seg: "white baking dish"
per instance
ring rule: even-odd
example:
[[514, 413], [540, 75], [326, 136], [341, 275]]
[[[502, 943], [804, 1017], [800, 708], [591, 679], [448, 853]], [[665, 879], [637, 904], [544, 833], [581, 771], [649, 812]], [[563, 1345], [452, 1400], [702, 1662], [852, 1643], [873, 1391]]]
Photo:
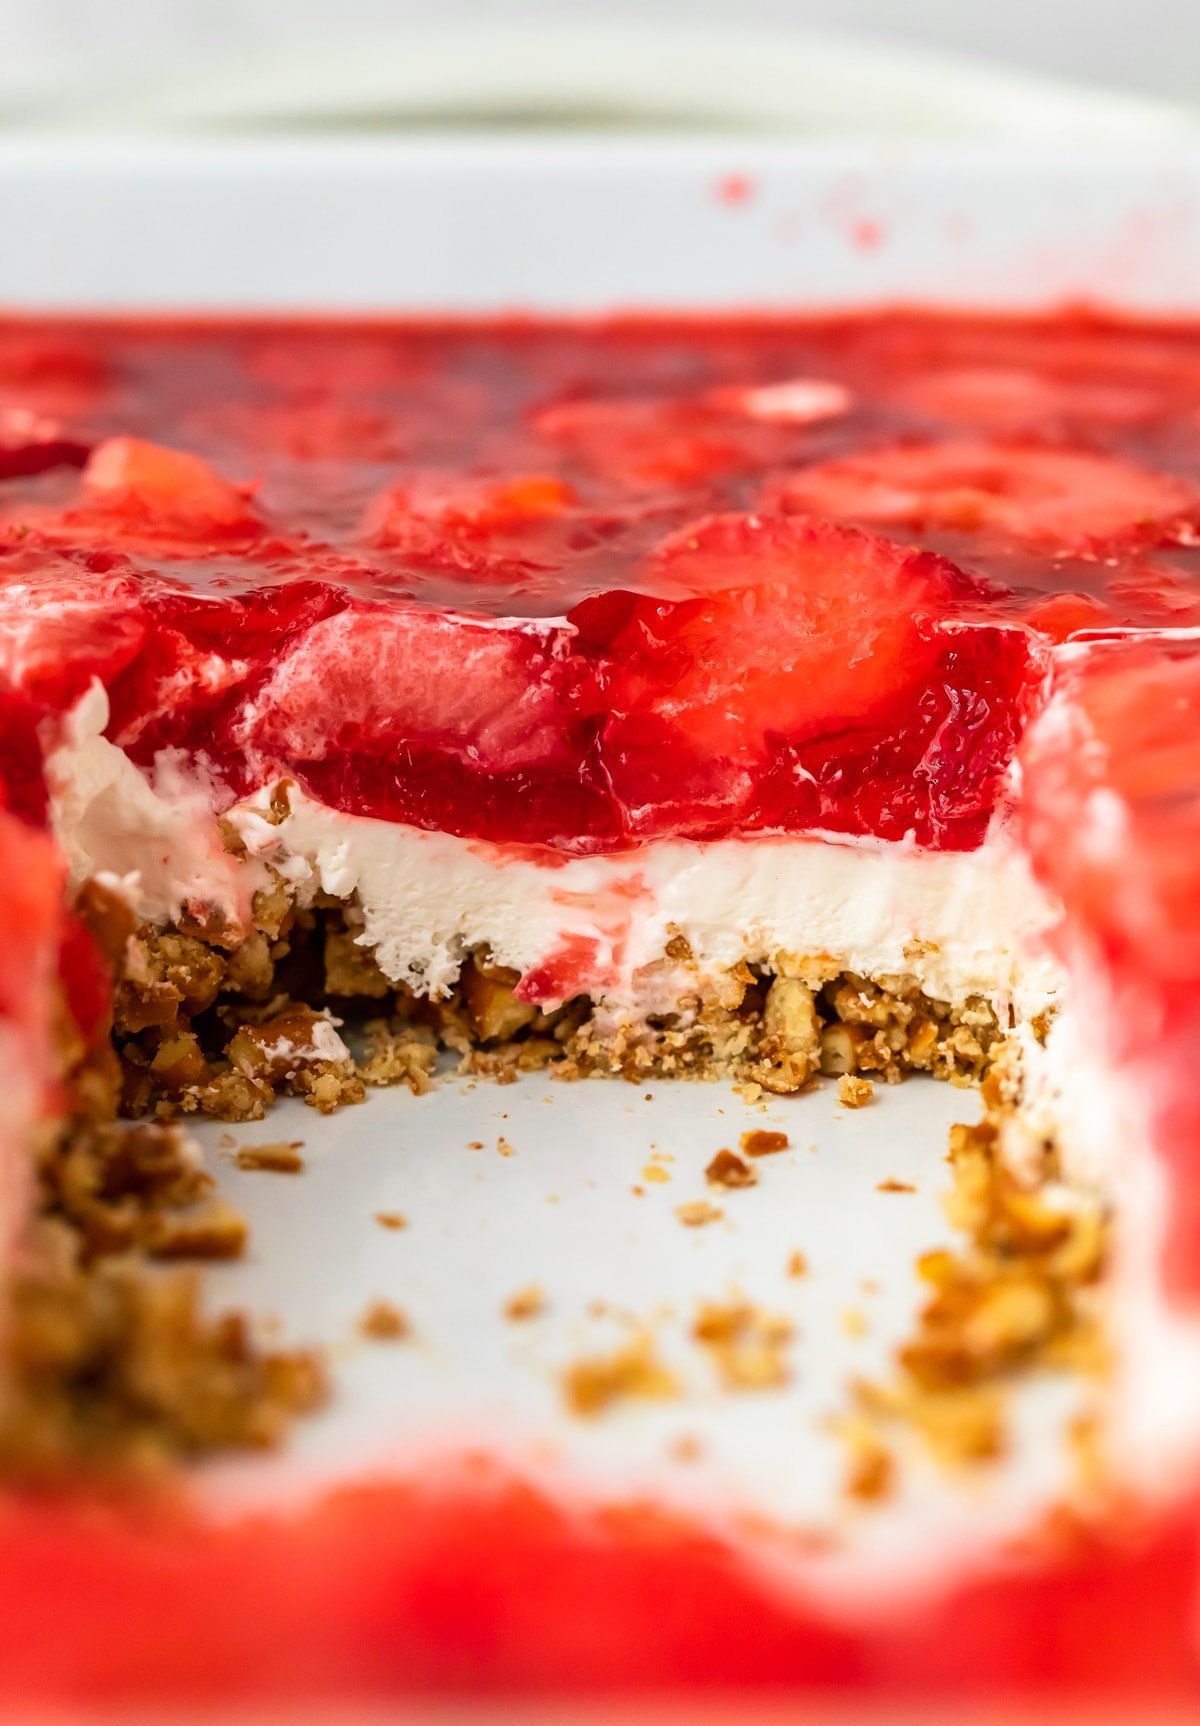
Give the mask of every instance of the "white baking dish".
[[[758, 1533], [753, 1550], [784, 1586], [813, 1582], [846, 1610], [861, 1605], [864, 1577], [934, 1583], [1044, 1506], [1064, 1482], [1062, 1457], [1045, 1435], [1058, 1429], [1072, 1393], [1049, 1385], [1021, 1405], [1015, 1462], [967, 1493], [926, 1472], [885, 1512], [847, 1528], [836, 1490], [841, 1455], [828, 1428], [856, 1374], [881, 1372], [917, 1301], [913, 1256], [945, 1238], [937, 1202], [945, 1124], [974, 1108], [967, 1094], [916, 1083], [851, 1119], [824, 1094], [753, 1115], [726, 1088], [556, 1088], [531, 1081], [512, 1090], [447, 1088], [427, 1100], [389, 1094], [327, 1123], [295, 1104], [239, 1139], [303, 1138], [310, 1171], [294, 1184], [228, 1171], [214, 1127], [201, 1131], [207, 1150], [253, 1221], [255, 1250], [246, 1265], [213, 1274], [214, 1297], [279, 1311], [291, 1333], [344, 1344], [368, 1299], [386, 1294], [410, 1310], [418, 1340], [407, 1349], [343, 1353], [340, 1397], [281, 1460], [213, 1469], [210, 1497], [218, 1512], [370, 1470], [447, 1467], [482, 1434], [507, 1465], [570, 1499], [653, 1494], [731, 1530], [751, 1511], [812, 1532], [838, 1524], [848, 1545], [813, 1561]], [[1149, 312], [1200, 308], [1200, 154], [1171, 157], [861, 146], [491, 139], [402, 143], [6, 143], [0, 152], [0, 307], [15, 309], [342, 312], [799, 308], [899, 301], [1017, 308], [1082, 298]], [[556, 1374], [570, 1358], [613, 1337], [587, 1310], [597, 1297], [662, 1325], [669, 1354], [697, 1301], [735, 1287], [792, 1315], [802, 1335], [795, 1385], [770, 1397], [718, 1397], [692, 1364], [687, 1402], [632, 1409], [586, 1427], [564, 1414]], [[721, 1229], [683, 1230], [673, 1206], [703, 1193], [703, 1163], [747, 1126], [786, 1125], [794, 1148], [757, 1192], [737, 1196]], [[505, 1295], [536, 1280], [551, 1304], [544, 1326], [521, 1332], [499, 1318]], [[669, 1154], [670, 1181], [631, 1196], [652, 1147]], [[787, 1286], [781, 1270], [791, 1245], [813, 1257], [813, 1278]], [[674, 1441], [701, 1436], [705, 1460], [682, 1470], [670, 1457]], [[410, 1218], [404, 1234], [381, 1232], [373, 1214], [398, 1208]], [[875, 1188], [889, 1174], [912, 1180], [916, 1195], [881, 1197]], [[847, 1338], [847, 1310], [866, 1313], [867, 1336]]]
[[623, 307], [720, 308], [866, 304], [896, 299], [1016, 307], [1079, 298], [1153, 311], [1195, 306], [1200, 296], [1200, 150], [1138, 151], [1121, 142], [1111, 152], [1009, 144], [911, 145], [559, 138], [216, 142], [9, 139], [0, 148], [0, 304], [40, 307], [463, 311], [512, 307], [578, 311]]

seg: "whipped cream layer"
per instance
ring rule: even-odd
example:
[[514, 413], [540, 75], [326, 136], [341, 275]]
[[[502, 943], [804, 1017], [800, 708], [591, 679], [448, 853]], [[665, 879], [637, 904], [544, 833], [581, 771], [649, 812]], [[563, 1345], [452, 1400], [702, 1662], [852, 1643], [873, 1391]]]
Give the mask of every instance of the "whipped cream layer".
[[[781, 953], [873, 977], [909, 975], [933, 998], [954, 1002], [978, 994], [1019, 1019], [1039, 1010], [1055, 995], [1058, 975], [1042, 939], [1054, 916], [1015, 846], [1001, 832], [970, 853], [935, 852], [890, 842], [815, 835], [655, 842], [627, 852], [596, 857], [557, 857], [338, 812], [289, 787], [290, 814], [269, 820], [272, 786], [222, 812], [221, 819], [240, 838], [246, 855], [233, 856], [223, 839], [212, 785], [168, 752], [147, 775], [101, 735], [108, 716], [104, 694], [97, 685], [74, 711], [47, 766], [54, 829], [77, 882], [99, 873], [121, 879], [143, 918], [160, 923], [216, 910], [248, 929], [253, 894], [278, 871], [304, 901], [320, 891], [361, 902], [361, 938], [388, 977], [421, 993], [441, 994], [452, 985], [467, 951], [485, 946], [496, 963], [521, 972], [526, 998], [550, 1002], [578, 992], [654, 1011], [742, 960], [769, 964]], [[667, 947], [682, 936], [692, 958], [664, 965]]]

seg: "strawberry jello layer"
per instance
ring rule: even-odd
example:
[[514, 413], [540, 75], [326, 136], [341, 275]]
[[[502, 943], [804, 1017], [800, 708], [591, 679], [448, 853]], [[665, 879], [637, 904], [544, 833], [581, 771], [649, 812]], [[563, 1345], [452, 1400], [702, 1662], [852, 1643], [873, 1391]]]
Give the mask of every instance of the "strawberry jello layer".
[[[628, 571], [654, 593], [608, 589], [555, 618], [495, 617], [360, 591], [340, 574], [312, 573], [311, 549], [296, 552], [294, 578], [284, 582], [247, 552], [237, 570], [248, 591], [179, 591], [172, 566], [55, 543], [63, 522], [31, 524], [0, 559], [9, 581], [0, 593], [15, 624], [13, 683], [35, 704], [58, 709], [97, 677], [109, 687], [112, 739], [148, 769], [164, 750], [185, 751], [235, 796], [285, 774], [332, 808], [470, 837], [589, 855], [651, 839], [819, 829], [964, 849], [983, 838], [1044, 665], [1040, 643], [1021, 628], [987, 619], [985, 589], [949, 563], [843, 527], [795, 518], [740, 513], [701, 517]], [[192, 477], [182, 458], [121, 441], [103, 445], [84, 475], [85, 488], [113, 462], [136, 485], [155, 463]], [[209, 549], [208, 580], [222, 577]]]
[[1200, 974], [1200, 885], [1196, 862], [1200, 841], [1200, 633], [1155, 640], [1134, 637], [1077, 646], [1061, 661], [1053, 697], [1027, 739], [1023, 826], [1034, 867], [1066, 909], [1055, 942], [1078, 985], [1072, 1007], [1091, 1015], [1093, 1060], [1137, 1099], [1137, 1124], [1111, 1122], [1106, 1140], [1128, 1132], [1135, 1146], [1149, 1145], [1161, 1156], [1174, 1193], [1169, 1221], [1167, 1272], [1174, 1293], [1200, 1302], [1200, 1201], [1193, 1175], [1200, 1152], [1200, 1128], [1195, 1105], [1195, 1055], [1200, 1039], [1195, 983]]
[[1200, 1123], [1196, 1103], [1196, 1065], [1200, 1042], [1200, 870], [1200, 632], [1166, 637], [1134, 636], [1075, 645], [1061, 654], [1052, 696], [1024, 742], [1023, 832], [1033, 868], [1065, 913], [1049, 939], [1065, 970], [1062, 1007], [1042, 1051], [1027, 1050], [1027, 1095], [1022, 1125], [1052, 1129], [1066, 1175], [1077, 1181], [1099, 1183], [1114, 1196], [1120, 1218], [1112, 1319], [1128, 1382], [1120, 1401], [1121, 1429], [1161, 1487], [1166, 1465], [1194, 1468], [1200, 1425], [1200, 1225]]
[[1049, 643], [1082, 628], [1178, 623], [1196, 614], [1200, 365], [1194, 331], [1063, 317], [1028, 323], [897, 314], [854, 319], [331, 327], [12, 324], [0, 329], [0, 597], [5, 623], [6, 731], [27, 751], [40, 718], [69, 709], [97, 676], [111, 696], [110, 736], [147, 770], [165, 749], [199, 760], [232, 801], [285, 774], [326, 807], [457, 836], [589, 856], [655, 840], [819, 831], [963, 850], [979, 845], [1003, 802], [1014, 746], [1039, 694]]

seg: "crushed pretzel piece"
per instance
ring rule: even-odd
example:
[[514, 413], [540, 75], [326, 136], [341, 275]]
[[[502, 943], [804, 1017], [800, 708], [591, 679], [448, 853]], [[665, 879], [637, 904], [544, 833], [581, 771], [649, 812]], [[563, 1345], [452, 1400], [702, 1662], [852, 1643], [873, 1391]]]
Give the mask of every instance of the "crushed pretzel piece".
[[237, 1150], [234, 1160], [238, 1168], [247, 1171], [259, 1171], [277, 1173], [299, 1173], [305, 1168], [304, 1159], [298, 1154], [303, 1147], [303, 1140], [242, 1147]]
[[750, 1187], [757, 1183], [758, 1177], [753, 1167], [728, 1148], [721, 1148], [704, 1170], [708, 1184], [731, 1189]]
[[754, 1130], [741, 1134], [740, 1147], [744, 1155], [755, 1158], [777, 1153], [789, 1148], [789, 1139], [787, 1134], [781, 1131], [763, 1130]]
[[371, 1303], [361, 1317], [358, 1326], [361, 1335], [372, 1341], [398, 1341], [409, 1337], [411, 1329], [410, 1322], [402, 1310], [387, 1300], [380, 1299]]
[[853, 1109], [861, 1108], [870, 1103], [874, 1095], [874, 1085], [870, 1079], [846, 1072], [839, 1075], [837, 1082], [838, 1101], [844, 1106]]
[[530, 1284], [517, 1291], [506, 1300], [503, 1310], [504, 1317], [511, 1321], [524, 1321], [540, 1315], [545, 1309], [546, 1300], [543, 1290], [537, 1284]]
[[724, 1212], [718, 1207], [703, 1199], [683, 1203], [676, 1207], [676, 1216], [686, 1227], [697, 1228], [719, 1220], [724, 1216]]
[[740, 1390], [774, 1389], [786, 1383], [790, 1375], [784, 1352], [793, 1335], [792, 1322], [783, 1315], [766, 1313], [749, 1301], [736, 1299], [723, 1303], [703, 1303], [693, 1325], [693, 1337], [708, 1349], [726, 1388]]
[[641, 1334], [608, 1355], [585, 1357], [573, 1363], [564, 1374], [563, 1391], [571, 1412], [583, 1417], [596, 1417], [618, 1401], [629, 1399], [666, 1399], [678, 1395], [678, 1385], [674, 1375], [659, 1361], [652, 1338]]

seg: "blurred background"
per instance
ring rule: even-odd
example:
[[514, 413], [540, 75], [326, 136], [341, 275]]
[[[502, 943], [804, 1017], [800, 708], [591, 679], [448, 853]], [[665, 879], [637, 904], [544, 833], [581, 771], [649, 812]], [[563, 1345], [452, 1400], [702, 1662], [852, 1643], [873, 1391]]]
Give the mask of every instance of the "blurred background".
[[753, 0], [120, 0], [0, 0], [0, 121], [10, 126], [90, 129], [578, 125], [788, 131], [1102, 134], [1154, 141], [1194, 126], [1200, 113], [1200, 3], [1196, 0]]

